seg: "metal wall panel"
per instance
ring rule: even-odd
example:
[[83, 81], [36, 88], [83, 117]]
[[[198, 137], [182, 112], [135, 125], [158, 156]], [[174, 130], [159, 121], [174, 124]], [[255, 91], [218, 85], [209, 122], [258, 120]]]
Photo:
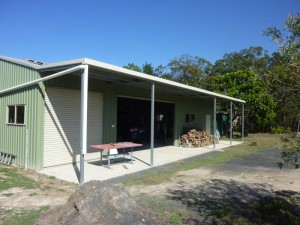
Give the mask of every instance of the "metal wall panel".
[[[104, 103], [103, 110], [103, 115], [104, 119], [103, 124], [103, 142], [107, 143], [116, 142], [117, 126], [117, 96], [124, 96], [136, 98], [151, 99], [151, 86], [149, 83], [149, 88], [133, 86], [129, 84], [119, 84], [93, 79], [89, 79], [89, 91], [99, 91], [103, 93], [103, 99]], [[180, 96], [176, 94], [165, 93], [163, 90], [158, 90], [155, 95], [156, 100], [170, 102], [174, 103], [175, 109], [174, 145], [177, 145], [179, 138], [182, 133], [184, 127], [190, 126], [205, 129], [206, 125], [206, 115], [208, 114], [213, 115], [213, 99], [198, 99], [185, 96]], [[70, 75], [49, 81], [48, 81], [50, 85], [61, 87], [74, 88], [80, 89], [80, 77], [76, 76], [68, 76]], [[196, 113], [196, 121], [192, 124], [187, 124], [185, 121], [185, 113]], [[210, 124], [213, 124], [212, 120]]]
[[[18, 166], [22, 167], [26, 167], [26, 158], [28, 159], [27, 164], [28, 168], [38, 170], [42, 168], [43, 132], [44, 115], [43, 117], [44, 103], [43, 97], [44, 95], [44, 84], [35, 85], [0, 95], [0, 151], [3, 151], [14, 154], [17, 156], [13, 163]], [[32, 69], [19, 65], [1, 60], [0, 61], [0, 91], [32, 80], [40, 78], [39, 73]], [[26, 104], [25, 125], [7, 125], [7, 105]], [[26, 130], [28, 130], [28, 140], [26, 137]]]
[[[213, 100], [192, 98], [175, 94], [166, 93], [162, 90], [158, 90], [155, 94], [155, 101], [162, 101], [171, 102], [175, 104], [174, 139], [174, 145], [177, 145], [180, 137], [185, 127], [191, 127], [205, 129], [206, 123], [206, 114], [213, 114]], [[118, 128], [117, 124], [117, 96], [125, 96], [134, 98], [151, 99], [151, 87], [149, 84], [149, 89], [145, 88], [133, 87], [129, 85], [124, 85], [108, 83], [103, 85], [104, 89], [104, 131], [110, 131], [108, 132], [104, 132], [104, 143], [112, 142], [116, 141], [116, 133]], [[195, 113], [196, 117], [194, 123], [185, 123], [185, 113]], [[112, 129], [112, 125], [116, 125], [114, 129]]]

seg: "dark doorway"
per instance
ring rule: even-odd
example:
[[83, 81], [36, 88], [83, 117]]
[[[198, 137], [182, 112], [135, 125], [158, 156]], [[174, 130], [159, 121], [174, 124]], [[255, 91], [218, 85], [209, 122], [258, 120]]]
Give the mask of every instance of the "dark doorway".
[[[150, 142], [151, 116], [151, 100], [145, 100], [135, 99], [129, 98], [119, 97], [117, 103], [117, 141], [121, 142], [128, 141], [136, 142], [145, 144]], [[155, 144], [164, 145], [168, 145], [173, 144], [174, 122], [174, 104], [170, 103], [160, 102], [155, 102]]]

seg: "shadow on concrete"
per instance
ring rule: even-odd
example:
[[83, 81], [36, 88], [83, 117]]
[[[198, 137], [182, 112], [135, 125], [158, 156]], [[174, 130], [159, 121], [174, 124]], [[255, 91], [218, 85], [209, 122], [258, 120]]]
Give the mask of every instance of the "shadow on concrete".
[[[195, 186], [186, 190], [187, 184], [183, 181], [176, 190], [168, 190], [168, 194], [167, 198], [181, 204], [185, 205], [188, 209], [193, 211], [200, 215], [196, 224], [218, 224], [218, 220], [229, 222], [228, 224], [234, 224], [238, 221], [246, 221], [255, 224], [300, 224], [300, 216], [299, 214], [300, 204], [292, 203], [282, 197], [278, 197], [275, 193], [268, 191], [267, 187], [260, 184], [252, 185], [252, 186], [234, 181], [230, 181], [213, 179], [204, 182], [200, 185]], [[295, 193], [299, 197], [299, 193]]]
[[[107, 159], [103, 159], [102, 161], [100, 160], [87, 162], [87, 163], [97, 166], [104, 166], [104, 167], [108, 166], [108, 161]], [[130, 163], [131, 161], [131, 159], [127, 158], [124, 158], [120, 159], [115, 159], [110, 161], [112, 167], [115, 164], [126, 163]]]

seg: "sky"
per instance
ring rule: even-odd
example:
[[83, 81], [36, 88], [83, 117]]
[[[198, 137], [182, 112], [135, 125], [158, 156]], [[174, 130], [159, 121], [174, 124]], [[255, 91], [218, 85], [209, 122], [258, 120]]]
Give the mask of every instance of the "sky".
[[89, 58], [119, 66], [123, 66], [132, 63], [142, 66], [145, 62], [150, 63], [154, 66], [165, 65], [174, 58], [184, 54], [201, 57], [206, 59], [213, 63], [223, 57], [225, 53], [229, 53], [253, 46], [261, 46], [270, 53], [276, 51], [277, 47], [270, 39], [262, 34], [267, 27], [273, 26], [281, 28], [289, 13], [295, 14], [300, 12], [300, 0], [163, 0], [86, 0], [82, 1], [74, 0], [0, 0], [0, 55], [22, 59], [31, 59], [48, 63], [70, 60], [80, 58]]

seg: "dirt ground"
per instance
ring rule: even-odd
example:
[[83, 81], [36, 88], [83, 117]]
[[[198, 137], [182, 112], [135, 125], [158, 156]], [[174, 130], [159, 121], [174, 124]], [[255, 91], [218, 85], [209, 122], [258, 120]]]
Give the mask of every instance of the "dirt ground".
[[[142, 204], [145, 204], [145, 195], [149, 200], [150, 197], [161, 199], [166, 202], [171, 202], [170, 207], [175, 204], [177, 208], [181, 207], [193, 214], [196, 222], [186, 222], [186, 224], [214, 224], [210, 219], [208, 215], [215, 210], [230, 208], [230, 210], [234, 210], [236, 214], [243, 213], [238, 209], [246, 208], [250, 210], [257, 202], [257, 200], [269, 197], [292, 197], [300, 215], [300, 170], [285, 167], [281, 171], [276, 164], [280, 157], [280, 151], [276, 150], [267, 150], [258, 152], [249, 156], [232, 160], [219, 166], [202, 168], [179, 172], [172, 180], [156, 185], [143, 185], [127, 186], [126, 188], [129, 192], [137, 201], [141, 200]], [[41, 183], [39, 187], [35, 189], [29, 189], [13, 188], [0, 192], [0, 208], [8, 210], [24, 208], [29, 209], [35, 209], [47, 205], [51, 207], [64, 204], [68, 198], [76, 189], [77, 185], [43, 176], [33, 171], [26, 171], [24, 174]], [[258, 223], [254, 218], [253, 223]]]
[[136, 186], [128, 187], [128, 189], [132, 195], [144, 194], [155, 195], [168, 195], [171, 190], [182, 189], [190, 189], [202, 184], [207, 184], [207, 182], [216, 181], [221, 181], [243, 183], [253, 187], [260, 186], [265, 188], [270, 191], [281, 191], [286, 190], [300, 192], [300, 170], [296, 170], [293, 168], [284, 167], [281, 171], [277, 165], [280, 158], [280, 151], [276, 150], [270, 150], [257, 153], [245, 158], [233, 160], [220, 166], [212, 168], [208, 167], [179, 172], [176, 177], [169, 182], [165, 182], [158, 185], [145, 186], [141, 185], [137, 188]]
[[[280, 158], [280, 151], [276, 150], [270, 150], [266, 151], [262, 151], [240, 159], [236, 159], [216, 167], [208, 167], [179, 172], [171, 181], [162, 183], [157, 185], [150, 185], [129, 186], [127, 188], [131, 195], [143, 204], [156, 208], [169, 208], [169, 210], [176, 210], [180, 209], [189, 213], [191, 217], [191, 221], [187, 221], [183, 224], [244, 224], [237, 219], [235, 222], [227, 222], [235, 219], [230, 217], [226, 223], [217, 222], [209, 216], [214, 212], [226, 213], [226, 210], [231, 212], [237, 217], [243, 218], [247, 217], [251, 224], [274, 224], [272, 221], [269, 223], [261, 222], [266, 219], [261, 219], [259, 213], [259, 203], [262, 199], [266, 199], [270, 198], [275, 199], [279, 197], [285, 199], [289, 202], [293, 201], [293, 213], [298, 212], [297, 218], [300, 218], [300, 171], [293, 168], [287, 168], [279, 169], [277, 163]], [[153, 199], [157, 198], [166, 204], [156, 203], [150, 198], [144, 196], [152, 196]], [[295, 224], [286, 220], [282, 222], [279, 217], [278, 224]], [[249, 215], [245, 215], [245, 211], [249, 211]]]
[[[265, 188], [270, 191], [279, 191], [286, 190], [300, 192], [300, 170], [284, 167], [281, 171], [276, 164], [280, 156], [279, 150], [270, 150], [257, 153], [246, 158], [234, 160], [217, 167], [210, 168], [208, 167], [179, 172], [175, 178], [170, 181], [157, 185], [147, 185], [131, 186], [127, 187], [128, 191], [133, 195], [145, 194], [154, 195], [168, 195], [171, 190], [182, 189], [192, 189], [202, 184], [213, 181], [221, 181], [243, 183], [252, 186], [260, 186]], [[9, 208], [20, 207], [36, 208], [45, 205], [55, 206], [65, 203], [70, 193], [75, 191], [77, 185], [66, 182], [56, 179], [52, 179], [33, 171], [24, 171], [25, 175], [37, 181], [40, 180], [40, 187], [36, 189], [31, 189], [13, 188], [0, 192], [0, 203], [1, 207]]]
[[24, 209], [28, 210], [37, 209], [42, 206], [48, 206], [52, 207], [64, 204], [67, 200], [71, 193], [73, 193], [76, 189], [77, 185], [66, 182], [53, 178], [42, 175], [34, 171], [29, 170], [25, 170], [21, 173], [26, 176], [36, 181], [36, 189], [25, 189], [17, 187], [8, 189], [9, 190], [0, 191], [0, 205], [1, 209], [8, 210], [18, 210]]

